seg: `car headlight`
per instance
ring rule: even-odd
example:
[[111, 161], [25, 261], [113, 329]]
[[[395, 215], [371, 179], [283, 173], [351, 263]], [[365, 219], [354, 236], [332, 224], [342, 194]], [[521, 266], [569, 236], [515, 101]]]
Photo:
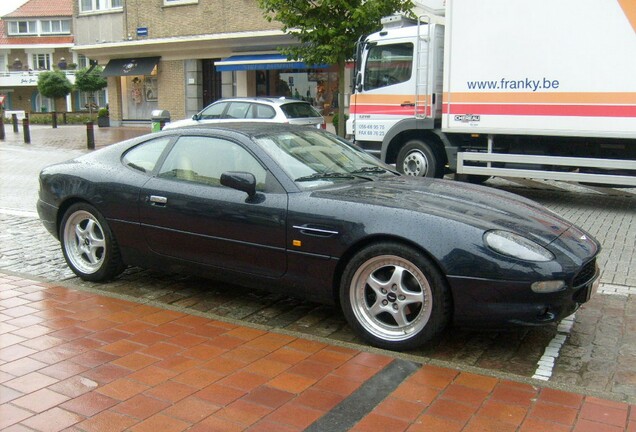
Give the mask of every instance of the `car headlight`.
[[526, 261], [543, 262], [549, 261], [555, 258], [552, 253], [537, 243], [522, 236], [511, 232], [498, 230], [489, 231], [484, 234], [484, 241], [487, 246], [496, 252]]

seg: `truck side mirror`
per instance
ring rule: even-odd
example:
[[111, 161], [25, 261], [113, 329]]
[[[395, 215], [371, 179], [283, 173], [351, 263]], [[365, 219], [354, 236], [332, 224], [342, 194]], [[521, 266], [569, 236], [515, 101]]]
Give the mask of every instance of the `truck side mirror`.
[[362, 73], [359, 71], [356, 76], [355, 89], [358, 93], [359, 92], [362, 90]]

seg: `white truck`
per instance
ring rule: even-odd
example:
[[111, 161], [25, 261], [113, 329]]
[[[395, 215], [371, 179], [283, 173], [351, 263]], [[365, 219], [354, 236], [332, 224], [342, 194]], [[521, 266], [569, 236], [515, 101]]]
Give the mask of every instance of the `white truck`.
[[636, 186], [636, 0], [430, 0], [415, 2], [416, 21], [394, 16], [383, 19], [384, 29], [360, 40], [357, 48], [355, 89], [350, 100], [347, 134], [360, 146], [408, 175], [439, 177], [450, 171], [465, 179], [479, 181], [492, 176], [534, 178]]

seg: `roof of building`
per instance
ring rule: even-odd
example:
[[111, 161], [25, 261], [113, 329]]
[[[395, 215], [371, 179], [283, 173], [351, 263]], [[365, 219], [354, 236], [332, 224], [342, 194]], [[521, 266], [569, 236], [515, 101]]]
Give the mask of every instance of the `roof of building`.
[[14, 11], [4, 16], [3, 18], [18, 18], [41, 17], [71, 17], [73, 13], [73, 0], [29, 0], [29, 1]]

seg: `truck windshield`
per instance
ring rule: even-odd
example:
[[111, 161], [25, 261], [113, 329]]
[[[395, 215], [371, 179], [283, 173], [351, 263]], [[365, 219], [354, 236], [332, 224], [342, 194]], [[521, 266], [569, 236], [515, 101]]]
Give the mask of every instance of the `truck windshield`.
[[408, 81], [411, 77], [413, 66], [413, 43], [398, 43], [400, 44], [380, 45], [372, 46], [369, 50], [366, 63], [364, 70], [364, 90], [370, 90], [396, 84]]

